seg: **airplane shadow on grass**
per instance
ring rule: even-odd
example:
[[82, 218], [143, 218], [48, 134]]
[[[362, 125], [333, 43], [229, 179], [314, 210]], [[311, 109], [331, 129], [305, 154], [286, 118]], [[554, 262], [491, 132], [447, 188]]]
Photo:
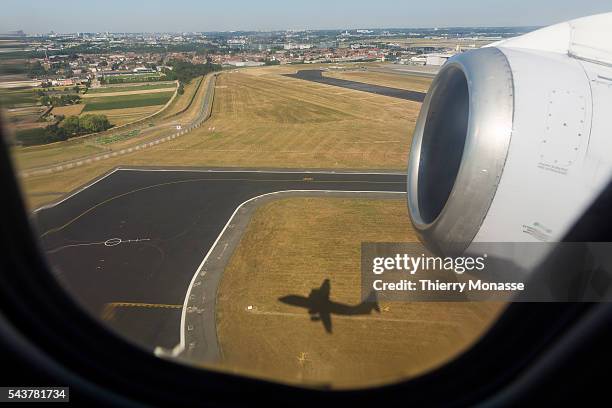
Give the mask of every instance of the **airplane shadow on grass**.
[[308, 312], [312, 321], [321, 321], [327, 333], [332, 333], [332, 323], [331, 316], [332, 314], [348, 316], [355, 315], [369, 315], [374, 310], [380, 314], [380, 308], [374, 291], [366, 300], [356, 305], [347, 305], [330, 300], [330, 279], [325, 279], [322, 285], [318, 288], [312, 289], [308, 297], [297, 295], [290, 295], [278, 298], [280, 302], [290, 305], [308, 309]]

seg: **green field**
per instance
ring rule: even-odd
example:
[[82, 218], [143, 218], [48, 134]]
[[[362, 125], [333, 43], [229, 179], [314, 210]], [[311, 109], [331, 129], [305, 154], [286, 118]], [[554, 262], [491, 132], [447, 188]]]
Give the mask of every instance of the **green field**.
[[21, 89], [22, 90], [0, 90], [0, 105], [5, 107], [10, 108], [22, 105], [32, 105], [37, 104], [38, 98], [33, 89], [29, 89], [25, 90]]
[[174, 92], [158, 92], [160, 93], [139, 94], [93, 98], [87, 100], [84, 112], [103, 110], [120, 109], [132, 108], [156, 105], [165, 105], [172, 96]]
[[123, 92], [127, 92], [148, 90], [157, 89], [172, 88], [176, 87], [174, 83], [161, 83], [157, 84], [138, 85], [130, 86], [114, 86], [110, 87], [90, 88], [87, 93], [88, 94], [106, 93]]
[[105, 77], [105, 79], [108, 84], [131, 83], [143, 82], [156, 81], [160, 81], [164, 76], [160, 74], [136, 74], [134, 75], [120, 75]]

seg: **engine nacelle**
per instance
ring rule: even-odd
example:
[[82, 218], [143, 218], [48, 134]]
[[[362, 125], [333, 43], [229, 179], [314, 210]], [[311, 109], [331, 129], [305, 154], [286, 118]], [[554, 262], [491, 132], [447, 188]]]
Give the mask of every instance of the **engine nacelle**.
[[451, 255], [463, 252], [474, 242], [558, 242], [610, 180], [612, 173], [612, 12], [551, 26], [520, 37], [499, 42], [484, 48], [456, 55], [444, 65], [434, 80], [423, 104], [414, 134], [408, 172], [408, 206], [413, 225], [426, 245], [436, 252]]

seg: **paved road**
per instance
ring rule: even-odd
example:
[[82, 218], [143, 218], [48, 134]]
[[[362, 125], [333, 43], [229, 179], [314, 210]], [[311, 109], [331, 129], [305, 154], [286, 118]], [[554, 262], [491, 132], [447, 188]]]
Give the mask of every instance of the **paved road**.
[[405, 175], [389, 173], [320, 173], [300, 171], [186, 170], [122, 169], [114, 172], [61, 202], [37, 211], [35, 219], [47, 257], [62, 283], [88, 311], [106, 320], [109, 325], [135, 342], [151, 350], [159, 346], [171, 349], [180, 342], [181, 320], [187, 291], [206, 255], [237, 207], [249, 199], [267, 193], [286, 190], [405, 191]]
[[328, 77], [323, 76], [321, 70], [301, 70], [294, 74], [285, 74], [285, 76], [320, 83], [361, 91], [413, 101], [421, 102], [424, 100], [426, 93], [419, 92], [400, 89], [376, 85]]

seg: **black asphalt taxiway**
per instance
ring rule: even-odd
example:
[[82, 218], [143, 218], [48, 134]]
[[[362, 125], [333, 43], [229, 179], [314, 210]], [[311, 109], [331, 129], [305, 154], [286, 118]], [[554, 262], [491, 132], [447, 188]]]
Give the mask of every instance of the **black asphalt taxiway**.
[[285, 74], [285, 76], [324, 84], [361, 91], [418, 102], [422, 102], [427, 94], [420, 92], [400, 89], [382, 86], [359, 82], [328, 77], [323, 76], [321, 70], [301, 70], [294, 74]]
[[59, 202], [39, 209], [34, 220], [49, 262], [64, 287], [91, 313], [102, 318], [120, 333], [151, 351], [158, 346], [171, 349], [179, 342], [182, 309], [192, 277], [237, 207], [251, 198], [272, 192], [292, 190], [369, 191], [403, 192], [406, 188], [406, 175], [396, 173], [310, 172], [306, 171], [205, 169], [191, 170], [163, 169], [117, 169]]

